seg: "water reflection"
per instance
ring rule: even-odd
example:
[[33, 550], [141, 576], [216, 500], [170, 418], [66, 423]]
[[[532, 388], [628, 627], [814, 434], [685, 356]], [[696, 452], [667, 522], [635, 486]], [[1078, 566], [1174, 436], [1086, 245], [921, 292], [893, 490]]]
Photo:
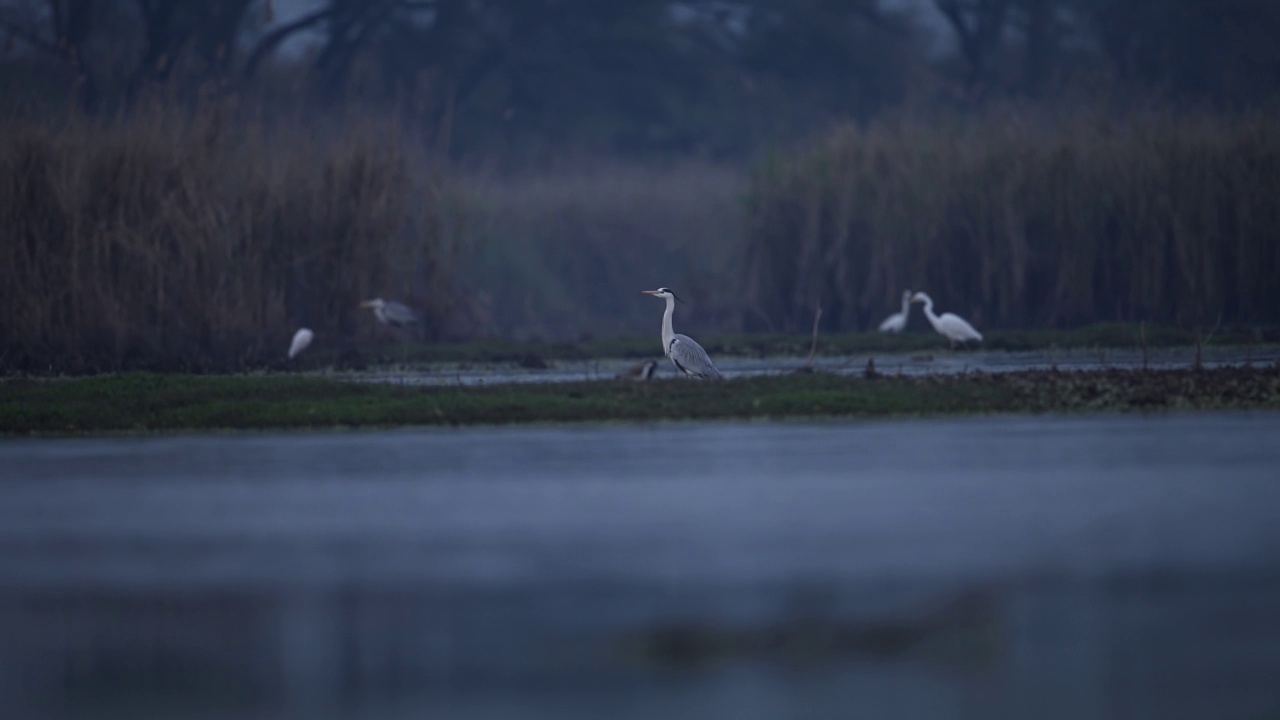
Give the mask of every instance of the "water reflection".
[[[1088, 581], [1043, 578], [986, 587], [951, 606], [945, 601], [905, 607], [890, 615], [857, 610], [859, 596], [886, 590], [872, 585], [830, 593], [826, 609], [799, 611], [789, 589], [754, 588], [755, 619], [715, 617], [714, 607], [741, 605], [743, 589], [685, 587], [671, 594], [635, 587], [525, 588], [500, 592], [461, 592], [432, 587], [108, 592], [98, 590], [10, 593], [1, 607], [6, 705], [32, 717], [204, 717], [219, 711], [241, 717], [341, 716], [380, 718], [411, 711], [470, 718], [507, 708], [524, 717], [582, 716], [613, 702], [612, 717], [742, 717], [766, 707], [789, 716], [828, 717], [853, 706], [877, 716], [948, 718], [985, 717], [1260, 717], [1277, 710], [1274, 677], [1280, 666], [1280, 576], [1245, 574], [1113, 577]], [[604, 621], [599, 608], [632, 608], [631, 617]]]
[[1, 443], [0, 461], [14, 476], [0, 485], [0, 703], [23, 718], [489, 718], [901, 717], [912, 718], [1259, 718], [1280, 713], [1280, 530], [1275, 522], [1280, 425], [1272, 414], [1140, 418], [632, 426], [568, 430], [445, 431]]

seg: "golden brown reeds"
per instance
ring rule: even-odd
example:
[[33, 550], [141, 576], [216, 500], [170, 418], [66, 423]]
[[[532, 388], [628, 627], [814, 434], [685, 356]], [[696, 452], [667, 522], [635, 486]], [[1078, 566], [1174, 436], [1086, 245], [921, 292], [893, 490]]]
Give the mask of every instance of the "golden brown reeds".
[[447, 226], [447, 192], [437, 180], [412, 171], [394, 134], [381, 127], [357, 124], [328, 138], [299, 126], [266, 131], [249, 123], [231, 121], [229, 107], [213, 105], [194, 113], [157, 105], [108, 122], [75, 117], [53, 124], [8, 119], [0, 131], [0, 303], [5, 309], [0, 341], [7, 351], [0, 365], [9, 370], [84, 371], [135, 368], [234, 369], [279, 359], [297, 325], [309, 324], [322, 342], [342, 341], [370, 326], [356, 305], [365, 296], [400, 293], [436, 322], [450, 309], [447, 282], [457, 248]]
[[742, 173], [731, 168], [696, 161], [659, 167], [614, 160], [494, 178], [476, 177], [469, 183], [468, 194], [485, 223], [483, 246], [470, 270], [489, 328], [507, 337], [573, 339], [583, 336], [647, 335], [655, 331], [662, 311], [638, 292], [666, 285], [676, 289], [689, 305], [677, 320], [687, 333], [732, 330], [740, 301], [740, 288], [734, 286], [742, 237], [741, 210]]
[[835, 330], [866, 329], [895, 308], [903, 288], [926, 289], [945, 310], [954, 310], [983, 327], [1017, 328], [1070, 325], [1109, 320], [1208, 325], [1220, 316], [1234, 322], [1280, 322], [1280, 123], [1265, 114], [1215, 115], [1149, 113], [1118, 119], [1081, 113], [1030, 122], [1010, 112], [962, 120], [888, 122], [837, 128], [810, 150], [764, 163], [753, 177], [747, 235], [747, 322], [757, 327], [799, 332], [815, 300], [821, 301]]

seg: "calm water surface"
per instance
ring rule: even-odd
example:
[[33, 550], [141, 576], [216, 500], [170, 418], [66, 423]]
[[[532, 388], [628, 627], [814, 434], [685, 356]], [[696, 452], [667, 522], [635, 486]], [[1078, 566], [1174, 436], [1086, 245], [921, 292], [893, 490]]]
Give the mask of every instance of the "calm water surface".
[[[909, 375], [954, 374], [978, 371], [993, 373], [1057, 368], [1063, 370], [1135, 369], [1145, 367], [1141, 350], [1117, 348], [1083, 349], [1054, 349], [1031, 351], [992, 351], [976, 348], [949, 352], [944, 341], [936, 352], [862, 354], [839, 357], [818, 357], [813, 366], [837, 374], [862, 374], [871, 358], [880, 373]], [[609, 379], [638, 364], [636, 360], [551, 361], [548, 368], [530, 369], [502, 363], [438, 364], [348, 373], [325, 374], [355, 381], [434, 385], [483, 384], [522, 382], [566, 382]], [[1265, 366], [1280, 363], [1280, 345], [1262, 344], [1252, 347], [1204, 347], [1201, 362], [1207, 368], [1244, 365]], [[713, 359], [726, 378], [792, 373], [805, 362], [797, 357], [746, 358], [726, 357]], [[1146, 368], [1155, 369], [1188, 369], [1196, 361], [1193, 347], [1152, 348], [1145, 359]], [[658, 353], [653, 358], [660, 361], [654, 379], [672, 379], [677, 376], [673, 365]]]
[[1081, 418], [1012, 418], [901, 422], [741, 423], [0, 441], [0, 703], [25, 717], [203, 717], [906, 718], [1265, 718], [1280, 708], [1280, 414], [1245, 413]]

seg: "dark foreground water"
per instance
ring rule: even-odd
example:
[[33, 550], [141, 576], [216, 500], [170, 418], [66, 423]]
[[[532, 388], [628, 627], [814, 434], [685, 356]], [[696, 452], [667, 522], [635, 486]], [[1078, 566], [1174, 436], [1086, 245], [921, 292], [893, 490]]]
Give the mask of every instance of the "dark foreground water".
[[976, 419], [890, 423], [775, 423], [454, 430], [0, 442], [0, 704], [6, 718], [836, 718], [1280, 718], [1280, 416], [1271, 413], [1145, 417]]

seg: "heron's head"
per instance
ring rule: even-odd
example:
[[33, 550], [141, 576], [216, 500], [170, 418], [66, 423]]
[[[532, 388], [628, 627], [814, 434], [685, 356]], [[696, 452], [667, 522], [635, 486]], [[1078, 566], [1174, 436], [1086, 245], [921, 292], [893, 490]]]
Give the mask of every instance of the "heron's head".
[[684, 301], [679, 298], [674, 292], [667, 288], [663, 287], [656, 290], [648, 290], [642, 291], [642, 293], [651, 295], [656, 297], [663, 298], [671, 297], [678, 301], [683, 303]]
[[915, 292], [911, 297], [911, 302], [915, 302], [926, 303], [931, 302], [931, 298], [927, 294], [923, 292]]
[[902, 297], [903, 301], [907, 302], [912, 299], [913, 295], [913, 291], [909, 290], [904, 290]]
[[373, 298], [375, 299], [366, 300], [360, 303], [360, 308], [381, 308], [385, 306], [385, 301], [380, 298]]

